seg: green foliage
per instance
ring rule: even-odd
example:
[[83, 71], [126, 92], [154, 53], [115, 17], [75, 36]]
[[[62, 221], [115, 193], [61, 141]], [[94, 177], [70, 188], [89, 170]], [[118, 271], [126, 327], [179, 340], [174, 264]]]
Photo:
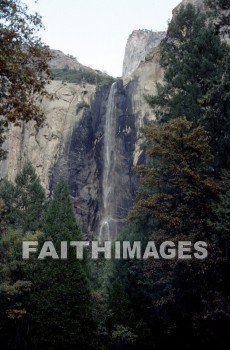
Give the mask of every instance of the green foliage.
[[46, 238], [59, 241], [62, 240], [62, 234], [67, 239], [80, 240], [81, 236], [80, 231], [73, 214], [73, 211], [69, 195], [68, 189], [63, 179], [61, 179], [54, 194], [53, 198], [49, 204], [48, 209], [45, 216], [45, 220], [43, 226]]
[[58, 80], [66, 81], [66, 82], [79, 84], [83, 82], [91, 84], [106, 85], [111, 83], [115, 80], [113, 78], [109, 76], [96, 73], [96, 72], [84, 70], [76, 70], [64, 68], [65, 69], [52, 69], [52, 75], [53, 79]]
[[[37, 100], [39, 95], [48, 95], [45, 89], [45, 85], [49, 76], [48, 62], [51, 57], [49, 48], [43, 44], [36, 34], [42, 27], [41, 18], [38, 14], [32, 15], [28, 13], [28, 7], [20, 0], [5, 0], [0, 2], [0, 39], [1, 43], [0, 72], [0, 82], [1, 86], [0, 99], [0, 115], [4, 117], [4, 123], [10, 122], [17, 123], [22, 120], [26, 121], [35, 120], [39, 126], [44, 119], [44, 115], [38, 106]], [[38, 76], [42, 77], [39, 80]]]
[[[114, 260], [107, 283], [107, 290], [108, 308], [110, 312], [107, 318], [107, 329], [113, 340], [111, 347], [122, 346], [126, 349], [149, 349], [152, 344], [149, 338], [150, 330], [145, 321], [147, 319], [150, 325], [152, 321], [151, 297], [150, 294], [149, 283], [144, 274], [143, 261], [139, 260], [122, 260]], [[122, 241], [141, 241], [144, 245], [149, 237], [149, 228], [146, 223], [143, 227], [142, 223], [129, 223], [117, 240]]]
[[220, 203], [216, 206], [214, 206], [214, 210], [213, 210], [217, 217], [217, 221], [213, 222], [211, 225], [216, 231], [229, 238], [230, 230], [229, 224], [230, 220], [230, 190], [229, 190], [224, 194], [220, 195]]
[[229, 12], [230, 5], [228, 0], [205, 0], [205, 3], [208, 8], [209, 16], [214, 24], [215, 29], [216, 31], [220, 36], [223, 40], [229, 39], [229, 27], [230, 23]]
[[[36, 254], [29, 260], [22, 260], [22, 240], [38, 240], [40, 248], [46, 240], [52, 240], [58, 252], [62, 241], [81, 240], [81, 234], [75, 220], [67, 188], [64, 181], [60, 181], [53, 198], [50, 202], [46, 214], [43, 218], [43, 226], [44, 232], [26, 233], [21, 230], [5, 229], [1, 235], [0, 244], [0, 340], [4, 349], [61, 349], [94, 349], [95, 329], [90, 287], [88, 276], [89, 271], [85, 261], [76, 260], [76, 253], [72, 247], [67, 260], [52, 260], [48, 258], [43, 261], [37, 260]], [[44, 192], [40, 198], [38, 193], [41, 188], [31, 164], [26, 164], [23, 170], [17, 177], [15, 185], [8, 183], [8, 188], [2, 188], [10, 195], [6, 198], [9, 208], [10, 218], [14, 219], [14, 224], [31, 229], [31, 223], [35, 224], [35, 212], [39, 217], [39, 204], [42, 212], [42, 200]], [[18, 218], [21, 212], [22, 219]], [[16, 193], [16, 199], [12, 195]], [[15, 200], [11, 204], [10, 199]]]
[[[180, 349], [194, 349], [198, 346], [205, 348], [224, 348], [229, 341], [229, 303], [230, 293], [228, 280], [229, 266], [229, 175], [225, 171], [220, 180], [221, 167], [229, 168], [229, 133], [230, 129], [229, 84], [229, 49], [219, 38], [217, 25], [213, 26], [206, 16], [190, 5], [181, 8], [169, 25], [167, 36], [160, 45], [161, 64], [165, 72], [163, 84], [157, 84], [157, 95], [145, 97], [157, 114], [158, 122], [148, 125], [144, 128], [145, 143], [143, 147], [148, 163], [137, 168], [140, 178], [140, 186], [134, 206], [130, 214], [130, 221], [136, 225], [136, 229], [131, 225], [120, 240], [139, 240], [142, 233], [142, 242], [153, 240], [157, 247], [162, 241], [169, 240], [176, 242], [186, 240], [192, 241], [203, 240], [208, 244], [208, 258], [202, 262], [195, 259], [182, 261], [176, 260], [114, 261], [114, 271], [111, 279], [110, 292], [111, 308], [115, 314], [113, 328], [115, 332], [122, 325], [137, 336], [130, 349], [165, 349], [173, 345]], [[120, 321], [120, 308], [128, 304], [129, 311], [133, 313], [133, 318], [124, 318], [124, 326]], [[118, 294], [122, 296], [122, 300], [118, 306]], [[214, 1], [222, 6], [224, 2]]]
[[[113, 323], [114, 330], [121, 325], [128, 328], [137, 337], [130, 349], [165, 349], [173, 343], [179, 348], [195, 349], [198, 341], [205, 347], [222, 345], [229, 339], [226, 330], [229, 326], [229, 288], [227, 284], [228, 266], [221, 240], [213, 240], [212, 232], [207, 221], [215, 217], [213, 210], [216, 205], [220, 188], [227, 185], [227, 176], [223, 180], [222, 185], [216, 182], [210, 163], [212, 159], [207, 132], [201, 127], [196, 127], [184, 118], [176, 118], [167, 123], [149, 125], [144, 128], [146, 142], [145, 146], [149, 161], [148, 165], [139, 166], [138, 171], [141, 176], [141, 185], [130, 218], [137, 223], [128, 227], [120, 240], [139, 240], [142, 234], [141, 241], [153, 240], [157, 246], [163, 241], [170, 240], [176, 242], [185, 240], [192, 241], [203, 240], [207, 242], [209, 255], [207, 259], [201, 262], [195, 259], [181, 261], [177, 260], [149, 259], [145, 261], [114, 261], [114, 273], [111, 279], [110, 292], [111, 308], [114, 312]], [[129, 311], [123, 312], [123, 324], [121, 320], [121, 308], [127, 306]], [[222, 220], [223, 227], [228, 227]], [[120, 305], [118, 296], [121, 296]], [[127, 317], [132, 314], [132, 318]]]
[[141, 177], [142, 188], [139, 192], [134, 207], [133, 215], [140, 218], [153, 217], [158, 223], [159, 230], [163, 233], [172, 237], [178, 234], [186, 235], [193, 234], [204, 234], [206, 227], [206, 221], [211, 210], [211, 200], [216, 198], [217, 188], [212, 172], [210, 167], [212, 158], [209, 143], [208, 133], [201, 127], [194, 128], [192, 123], [183, 118], [178, 118], [161, 125], [149, 125], [145, 127], [144, 131], [147, 147], [147, 154], [155, 165], [139, 166], [137, 169]]
[[24, 234], [22, 230], [18, 229], [9, 229], [0, 236], [0, 279], [1, 283], [0, 288], [0, 338], [1, 344], [4, 349], [25, 349], [28, 341], [29, 313], [29, 301], [31, 289], [31, 282], [27, 273], [28, 263], [22, 260], [22, 240], [36, 240], [41, 236], [41, 232], [30, 233]]
[[21, 172], [17, 174], [14, 184], [7, 180], [2, 180], [0, 186], [0, 197], [3, 201], [7, 208], [6, 217], [10, 223], [14, 225], [22, 228], [24, 232], [30, 230], [35, 230], [42, 226], [41, 224], [45, 207], [45, 192], [40, 183], [40, 181], [31, 163], [27, 162], [24, 166]]
[[229, 164], [229, 160], [227, 156], [229, 152], [230, 115], [229, 84], [229, 49], [227, 45], [221, 41], [213, 26], [204, 14], [189, 4], [185, 7], [181, 7], [178, 13], [170, 23], [166, 38], [161, 41], [160, 48], [160, 63], [165, 72], [163, 84], [157, 84], [157, 96], [146, 96], [147, 100], [153, 108], [159, 120], [163, 122], [173, 118], [177, 118], [183, 116], [197, 125], [202, 125], [211, 133], [212, 141], [212, 148], [215, 155], [218, 166], [225, 166]]
[[[92, 306], [89, 282], [87, 276], [86, 261], [81, 261], [76, 259], [76, 254], [73, 248], [70, 252], [67, 260], [53, 260], [48, 258], [43, 261], [37, 261], [35, 268], [31, 272], [32, 289], [31, 298], [31, 316], [33, 321], [32, 342], [34, 349], [79, 349], [91, 349], [94, 339], [94, 321], [92, 318]], [[44, 237], [40, 241], [41, 245], [46, 240], [52, 240], [58, 251], [60, 246], [61, 241], [81, 240], [81, 235], [74, 217], [67, 188], [63, 180], [61, 180], [49, 205], [45, 219], [44, 228]]]
[[219, 200], [217, 203], [213, 203], [213, 211], [214, 217], [215, 219], [207, 221], [212, 229], [217, 233], [218, 239], [222, 238], [229, 239], [230, 237], [230, 182], [230, 172], [224, 171], [221, 178], [221, 191], [219, 196]]
[[112, 336], [113, 340], [114, 340], [117, 347], [125, 348], [127, 345], [134, 344], [136, 341], [137, 336], [133, 333], [130, 329], [123, 326], [117, 326], [115, 330], [113, 331]]
[[[30, 163], [26, 163], [21, 172], [17, 174], [15, 184], [3, 179], [0, 186], [1, 208], [1, 227], [0, 250], [0, 279], [1, 283], [0, 290], [0, 339], [5, 349], [25, 349], [28, 341], [29, 313], [29, 304], [31, 288], [31, 281], [28, 272], [28, 263], [22, 260], [22, 240], [37, 240], [41, 235], [40, 231], [33, 234], [24, 232], [31, 230], [35, 231], [40, 227], [45, 207], [45, 193], [36, 174], [34, 169]], [[15, 229], [7, 227], [10, 223]]]
[[110, 289], [109, 298], [109, 307], [112, 312], [112, 323], [116, 325], [123, 325], [127, 326], [130, 322], [132, 318], [132, 313], [128, 296], [125, 291], [124, 287], [119, 277], [114, 280], [112, 284], [112, 288]]

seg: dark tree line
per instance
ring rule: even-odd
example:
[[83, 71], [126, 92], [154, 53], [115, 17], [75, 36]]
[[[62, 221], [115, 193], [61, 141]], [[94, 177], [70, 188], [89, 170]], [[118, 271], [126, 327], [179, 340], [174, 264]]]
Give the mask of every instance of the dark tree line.
[[152, 239], [158, 244], [166, 240], [171, 240], [176, 243], [180, 240], [195, 242], [200, 239], [208, 243], [208, 259], [201, 261], [195, 259], [184, 261], [177, 260], [115, 261], [109, 282], [109, 303], [114, 313], [114, 322], [110, 326], [112, 330], [119, 326], [134, 334], [132, 341], [120, 333], [118, 343], [123, 340], [123, 349], [165, 349], [173, 345], [179, 349], [216, 348], [224, 349], [229, 342], [229, 329], [230, 325], [229, 310], [230, 293], [228, 277], [230, 269], [229, 256], [229, 212], [230, 208], [229, 189], [230, 104], [229, 95], [229, 46], [220, 39], [220, 31], [229, 5], [229, 1], [213, 1], [209, 11], [202, 13], [191, 5], [181, 7], [170, 23], [166, 37], [160, 44], [160, 62], [164, 70], [163, 83], [157, 85], [157, 95], [146, 97], [156, 116], [156, 121], [146, 126], [143, 131], [144, 137], [143, 151], [147, 155], [148, 163], [137, 168], [140, 178], [140, 185], [134, 205], [130, 213], [130, 224], [119, 239], [132, 241], [140, 239], [143, 243]]
[[95, 323], [93, 317], [91, 292], [90, 287], [90, 276], [86, 260], [77, 260], [73, 248], [67, 260], [53, 260], [48, 258], [44, 260], [38, 260], [36, 254], [28, 261], [22, 259], [22, 240], [37, 240], [41, 249], [45, 241], [51, 240], [59, 253], [61, 241], [78, 241], [82, 240], [81, 234], [74, 217], [68, 191], [64, 181], [60, 180], [52, 199], [48, 203], [45, 199], [44, 191], [31, 164], [27, 163], [16, 178], [15, 185], [7, 181], [1, 181], [0, 196], [7, 209], [2, 214], [8, 225], [5, 231], [1, 233], [0, 244], [0, 276], [1, 280], [0, 297], [0, 340], [5, 349], [87, 349], [92, 348], [95, 332]]

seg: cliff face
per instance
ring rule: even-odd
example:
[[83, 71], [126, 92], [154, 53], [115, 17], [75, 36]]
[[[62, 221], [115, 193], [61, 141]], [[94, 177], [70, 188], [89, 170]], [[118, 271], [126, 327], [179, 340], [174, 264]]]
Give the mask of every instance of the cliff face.
[[[125, 223], [128, 211], [132, 203], [138, 183], [137, 177], [134, 170], [134, 166], [144, 161], [144, 156], [141, 149], [142, 137], [142, 128], [146, 122], [155, 118], [151, 109], [145, 100], [144, 95], [155, 94], [156, 83], [163, 80], [163, 71], [159, 64], [159, 57], [157, 45], [164, 36], [164, 32], [156, 33], [138, 30], [132, 33], [127, 42], [123, 71], [124, 77], [112, 85], [97, 86], [96, 84], [88, 84], [84, 82], [76, 84], [64, 83], [60, 81], [53, 81], [47, 87], [48, 91], [54, 95], [54, 100], [43, 100], [42, 107], [46, 115], [46, 121], [41, 129], [35, 130], [33, 123], [10, 128], [5, 146], [8, 151], [8, 158], [0, 163], [0, 177], [6, 177], [13, 181], [18, 171], [22, 169], [24, 163], [28, 160], [32, 162], [48, 195], [51, 196], [60, 177], [64, 177], [68, 184], [73, 203], [75, 214], [84, 235], [89, 238], [112, 239], [116, 237]], [[91, 69], [84, 66], [71, 56], [66, 56], [59, 51], [55, 51], [55, 57], [51, 63], [51, 68], [57, 68], [61, 69], [68, 65], [69, 69]], [[203, 0], [182, 0], [183, 4], [190, 2], [199, 6], [203, 5]], [[174, 17], [178, 8], [174, 12]]]
[[140, 63], [145, 61], [146, 56], [153, 47], [156, 47], [165, 36], [167, 32], [154, 32], [150, 30], [134, 30], [129, 37], [126, 45], [124, 58], [123, 65], [123, 79], [125, 79], [135, 71], [138, 67]]
[[74, 125], [80, 123], [87, 105], [90, 104], [94, 96], [96, 87], [88, 84], [84, 87], [80, 85], [70, 84], [63, 84], [58, 81], [53, 81], [47, 87], [48, 91], [53, 94], [54, 100], [43, 100], [42, 107], [46, 115], [46, 120], [43, 127], [37, 130], [32, 123], [25, 124], [20, 127], [11, 127], [8, 134], [6, 147], [8, 151], [8, 155], [6, 161], [2, 162], [0, 166], [1, 175], [7, 175], [8, 179], [13, 180], [18, 172], [21, 168], [26, 160], [31, 160], [34, 165], [43, 185], [49, 194], [52, 183], [52, 174], [53, 168], [57, 161], [62, 155], [66, 146], [66, 142], [71, 134]]
[[140, 147], [143, 141], [142, 136], [142, 129], [144, 125], [147, 121], [154, 120], [155, 116], [152, 110], [149, 106], [144, 97], [146, 95], [154, 95], [156, 92], [156, 83], [162, 81], [163, 77], [163, 70], [159, 63], [159, 58], [158, 47], [151, 49], [145, 59], [133, 73], [125, 80], [126, 92], [129, 97], [132, 108], [132, 112], [135, 116], [135, 126], [137, 135], [134, 146], [135, 148], [133, 155], [133, 164], [136, 165], [141, 161], [142, 156], [142, 152]]
[[[32, 162], [48, 195], [51, 196], [60, 177], [64, 177], [69, 186], [76, 216], [83, 232], [88, 237], [97, 237], [101, 234], [101, 238], [115, 238], [120, 231], [125, 221], [137, 187], [137, 179], [133, 168], [141, 159], [140, 145], [141, 141], [140, 129], [146, 120], [154, 117], [144, 98], [144, 94], [154, 92], [154, 82], [161, 79], [163, 73], [159, 67], [157, 49], [152, 49], [147, 58], [125, 82], [121, 80], [116, 82], [112, 100], [110, 99], [111, 85], [100, 86], [85, 83], [77, 84], [63, 83], [59, 81], [53, 81], [47, 87], [48, 91], [54, 95], [54, 100], [43, 100], [42, 107], [47, 116], [44, 126], [36, 131], [32, 122], [18, 127], [10, 127], [5, 147], [9, 150], [7, 160], [0, 163], [0, 176], [13, 181], [17, 173], [28, 159]], [[111, 164], [106, 167], [106, 138], [108, 142], [113, 139], [113, 146], [110, 150]], [[113, 119], [113, 125], [109, 132], [108, 117]], [[109, 231], [102, 227], [103, 222], [110, 225]], [[108, 180], [104, 181], [106, 172]], [[105, 200], [106, 192], [109, 197]]]

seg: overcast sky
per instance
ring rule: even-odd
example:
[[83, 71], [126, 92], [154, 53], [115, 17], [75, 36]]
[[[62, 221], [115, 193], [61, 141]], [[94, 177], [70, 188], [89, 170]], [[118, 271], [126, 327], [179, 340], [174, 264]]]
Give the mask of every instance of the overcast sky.
[[33, 0], [22, 0], [28, 5], [31, 12], [38, 12], [42, 17], [45, 30], [40, 32], [40, 36], [44, 42], [54, 49], [58, 49], [77, 58], [80, 63], [105, 72], [115, 77], [121, 76], [122, 70], [122, 65], [126, 42], [129, 35], [135, 29], [150, 29], [154, 31], [159, 31], [166, 30], [168, 20], [170, 19], [173, 8], [180, 3], [180, 0], [39, 0], [36, 5]]

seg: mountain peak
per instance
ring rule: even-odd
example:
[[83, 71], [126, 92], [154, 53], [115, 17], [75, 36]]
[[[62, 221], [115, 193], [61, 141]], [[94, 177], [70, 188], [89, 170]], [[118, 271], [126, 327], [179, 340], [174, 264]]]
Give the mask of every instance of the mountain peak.
[[144, 61], [146, 56], [150, 51], [154, 47], [158, 46], [161, 40], [165, 37], [166, 33], [165, 31], [153, 32], [152, 30], [144, 29], [135, 30], [130, 34], [126, 44], [125, 53], [123, 64], [123, 78], [127, 78], [131, 74], [132, 74], [142, 61]]

